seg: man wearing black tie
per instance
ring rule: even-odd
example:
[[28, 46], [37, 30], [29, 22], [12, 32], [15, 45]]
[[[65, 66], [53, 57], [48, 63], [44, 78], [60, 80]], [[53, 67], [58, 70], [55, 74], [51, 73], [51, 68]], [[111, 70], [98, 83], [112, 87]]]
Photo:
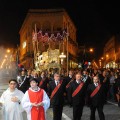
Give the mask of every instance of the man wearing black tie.
[[105, 89], [104, 85], [102, 85], [100, 84], [98, 76], [95, 76], [93, 79], [93, 84], [90, 84], [88, 87], [87, 92], [87, 96], [88, 100], [87, 100], [89, 104], [91, 112], [90, 119], [91, 120], [95, 120], [95, 112], [97, 108], [98, 112], [100, 120], [105, 120], [105, 117], [103, 112], [103, 108], [105, 101], [105, 93], [104, 89]]
[[48, 93], [50, 97], [52, 106], [53, 108], [53, 120], [61, 120], [62, 116], [63, 105], [64, 103], [64, 98], [65, 84], [63, 80], [60, 80], [60, 75], [56, 73], [54, 75], [54, 80], [49, 82], [48, 89]]

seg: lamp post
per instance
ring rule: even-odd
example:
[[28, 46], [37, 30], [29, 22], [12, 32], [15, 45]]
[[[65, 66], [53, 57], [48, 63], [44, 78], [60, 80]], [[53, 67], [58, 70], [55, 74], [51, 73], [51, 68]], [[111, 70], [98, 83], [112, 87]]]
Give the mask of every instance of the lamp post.
[[63, 61], [66, 57], [66, 55], [62, 52], [59, 57], [60, 57], [61, 61], [62, 66], [63, 65]]
[[101, 61], [101, 67], [102, 69], [105, 65], [104, 57], [101, 57], [99, 61], [99, 64]]
[[94, 52], [94, 48], [86, 48], [86, 46], [84, 44], [83, 51], [83, 68], [86, 61], [89, 62], [87, 61], [92, 61], [92, 57], [93, 58], [91, 54], [95, 53]]
[[[68, 76], [69, 66], [68, 67], [69, 63], [68, 64], [69, 60], [69, 56], [68, 47], [68, 43], [69, 37], [68, 39], [69, 36], [67, 34], [67, 74]], [[68, 33], [68, 30], [67, 31]]]
[[107, 54], [105, 55], [106, 59], [106, 66], [105, 64], [106, 68], [108, 67], [109, 68], [108, 60], [109, 58], [109, 54]]
[[102, 67], [102, 63], [100, 58], [99, 63], [100, 69]]

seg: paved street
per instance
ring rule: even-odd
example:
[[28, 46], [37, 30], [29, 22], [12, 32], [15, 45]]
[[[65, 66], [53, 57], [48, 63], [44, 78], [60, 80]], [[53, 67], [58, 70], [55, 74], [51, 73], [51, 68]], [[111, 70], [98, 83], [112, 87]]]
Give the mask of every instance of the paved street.
[[[120, 108], [116, 106], [118, 105], [114, 104], [114, 105], [109, 103], [105, 105], [104, 110], [106, 120], [120, 120]], [[63, 119], [61, 120], [72, 120], [72, 108], [67, 107], [69, 106], [64, 106], [63, 115]], [[88, 107], [84, 107], [83, 116], [82, 115], [82, 120], [89, 120], [90, 116], [90, 111]], [[1, 82], [0, 80], [0, 96], [4, 90], [8, 87], [8, 84], [4, 82]], [[52, 110], [50, 107], [47, 112], [47, 120], [52, 120]], [[26, 114], [24, 111], [23, 116], [24, 114], [24, 120], [28, 120], [26, 118]], [[0, 120], [2, 120], [2, 113], [1, 113], [2, 111], [0, 110]], [[96, 117], [97, 119], [95, 120], [99, 120], [97, 112], [96, 113]]]
[[[119, 108], [116, 106], [115, 105], [107, 104], [106, 106], [105, 104], [104, 111], [106, 120], [120, 120], [120, 108]], [[65, 106], [64, 109], [63, 116], [63, 120], [72, 120], [72, 108], [70, 108], [67, 106]], [[82, 115], [82, 120], [89, 120], [90, 118], [90, 111], [88, 107], [84, 107], [83, 116]], [[48, 113], [49, 119], [46, 120], [52, 120], [52, 110], [50, 109], [49, 108]], [[99, 120], [97, 112], [96, 113], [96, 117], [97, 119], [95, 120]]]

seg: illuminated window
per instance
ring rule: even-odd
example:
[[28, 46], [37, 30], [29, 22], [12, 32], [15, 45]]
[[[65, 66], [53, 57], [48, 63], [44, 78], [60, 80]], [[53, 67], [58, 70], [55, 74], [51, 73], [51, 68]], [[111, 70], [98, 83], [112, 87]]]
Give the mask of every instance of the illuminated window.
[[23, 50], [26, 46], [26, 41], [24, 41], [23, 44]]

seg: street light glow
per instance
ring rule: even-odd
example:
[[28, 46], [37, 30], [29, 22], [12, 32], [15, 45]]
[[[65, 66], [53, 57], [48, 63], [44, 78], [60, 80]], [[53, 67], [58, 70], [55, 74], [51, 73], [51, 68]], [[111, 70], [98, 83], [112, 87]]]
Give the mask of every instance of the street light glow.
[[106, 54], [106, 58], [110, 57], [108, 56], [110, 55]]
[[89, 48], [91, 49], [88, 51], [93, 52], [93, 48]]
[[64, 53], [61, 53], [61, 55], [59, 57], [62, 59], [66, 58], [66, 54], [65, 56]]
[[66, 56], [62, 51], [61, 55], [59, 55], [59, 56], [61, 60], [61, 64], [63, 64], [63, 59], [67, 57]]
[[5, 58], [7, 58], [7, 55], [5, 55]]
[[7, 49], [7, 53], [10, 53], [10, 49]]

